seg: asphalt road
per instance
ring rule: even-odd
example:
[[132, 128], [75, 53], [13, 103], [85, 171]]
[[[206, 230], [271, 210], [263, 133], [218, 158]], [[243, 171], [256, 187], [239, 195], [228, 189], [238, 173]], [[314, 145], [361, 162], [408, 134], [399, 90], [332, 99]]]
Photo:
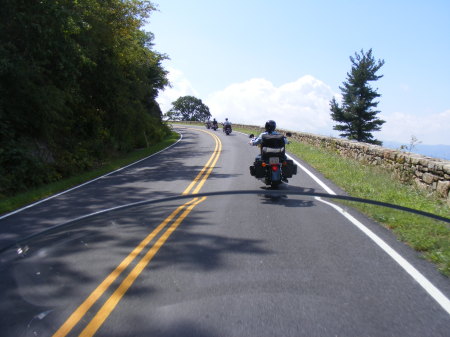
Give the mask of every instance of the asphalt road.
[[[0, 219], [0, 249], [31, 235], [47, 231], [0, 254], [0, 330], [2, 336], [339, 336], [450, 336], [450, 282], [415, 252], [395, 239], [390, 232], [351, 209], [340, 212], [326, 201], [309, 196], [290, 195], [291, 191], [327, 193], [328, 188], [339, 194], [343, 192], [298, 159], [299, 163], [326, 184], [327, 189], [302, 170], [276, 193], [269, 192], [261, 182], [250, 176], [248, 168], [258, 151], [256, 147], [250, 147], [245, 136], [235, 132], [229, 136], [203, 128], [177, 126], [183, 138], [174, 146], [134, 165], [14, 214]], [[196, 193], [256, 189], [261, 193], [197, 197]], [[170, 198], [157, 204], [141, 202]], [[185, 194], [185, 199], [169, 199]]]

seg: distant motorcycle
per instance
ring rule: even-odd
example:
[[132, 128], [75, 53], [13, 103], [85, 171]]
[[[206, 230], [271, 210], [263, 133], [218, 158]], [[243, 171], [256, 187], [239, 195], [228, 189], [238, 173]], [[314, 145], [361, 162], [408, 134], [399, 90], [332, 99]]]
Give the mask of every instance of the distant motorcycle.
[[205, 127], [208, 129], [210, 129], [212, 126], [212, 122], [208, 121], [205, 123]]
[[212, 123], [212, 128], [215, 132], [218, 128], [218, 124], [216, 123]]
[[[282, 181], [287, 182], [287, 178], [290, 178], [297, 173], [297, 167], [292, 160], [287, 159], [285, 152], [285, 146], [284, 135], [276, 134], [267, 134], [262, 136], [262, 143], [259, 145], [261, 150], [260, 155], [258, 155], [254, 163], [250, 168], [250, 174], [258, 179], [263, 180], [266, 185], [269, 185], [273, 188], [277, 188]], [[249, 138], [255, 138], [252, 133]], [[287, 136], [291, 136], [291, 134], [287, 132]]]
[[223, 131], [227, 134], [225, 135], [230, 135], [232, 131], [232, 129], [231, 125], [225, 125], [223, 129]]

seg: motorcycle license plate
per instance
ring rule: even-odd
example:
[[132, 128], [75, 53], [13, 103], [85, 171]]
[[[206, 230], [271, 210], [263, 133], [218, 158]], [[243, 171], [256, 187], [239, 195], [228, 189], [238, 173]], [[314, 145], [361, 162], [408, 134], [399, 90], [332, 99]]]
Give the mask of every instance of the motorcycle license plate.
[[270, 157], [269, 160], [269, 164], [279, 164], [279, 158], [277, 157]]

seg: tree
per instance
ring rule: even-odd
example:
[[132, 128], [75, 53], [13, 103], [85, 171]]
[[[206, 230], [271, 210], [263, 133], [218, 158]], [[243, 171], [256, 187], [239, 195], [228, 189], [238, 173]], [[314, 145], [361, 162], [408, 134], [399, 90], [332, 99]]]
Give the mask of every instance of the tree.
[[110, 156], [147, 146], [162, 139], [171, 131], [161, 120], [161, 111], [156, 100], [159, 91], [168, 85], [167, 72], [162, 66], [162, 61], [168, 57], [153, 50], [153, 33], [143, 31], [147, 18], [157, 9], [149, 0], [44, 0], [40, 1], [18, 0], [1, 0], [0, 25], [0, 197], [63, 178], [101, 164]]
[[201, 121], [203, 122], [209, 119], [211, 116], [209, 109], [201, 100], [193, 96], [182, 96], [172, 103], [172, 108], [167, 112], [166, 116], [173, 120], [192, 121]]
[[378, 92], [369, 86], [367, 82], [379, 80], [384, 75], [376, 75], [376, 72], [384, 65], [384, 60], [380, 60], [376, 61], [372, 55], [372, 48], [366, 54], [362, 49], [360, 54], [355, 53], [355, 57], [349, 56], [352, 63], [351, 73], [347, 73], [347, 81], [343, 83], [343, 87], [339, 87], [342, 93], [343, 99], [341, 107], [334, 98], [330, 101], [331, 115], [332, 119], [339, 123], [332, 128], [342, 132], [340, 136], [359, 141], [381, 145], [381, 141], [374, 139], [371, 132], [381, 130], [381, 126], [385, 121], [375, 117], [380, 111], [374, 110], [377, 106], [379, 102], [373, 100], [381, 96]]
[[423, 143], [414, 135], [412, 135], [410, 141], [408, 145], [401, 145], [399, 149], [402, 151], [412, 152], [416, 147], [417, 145]]

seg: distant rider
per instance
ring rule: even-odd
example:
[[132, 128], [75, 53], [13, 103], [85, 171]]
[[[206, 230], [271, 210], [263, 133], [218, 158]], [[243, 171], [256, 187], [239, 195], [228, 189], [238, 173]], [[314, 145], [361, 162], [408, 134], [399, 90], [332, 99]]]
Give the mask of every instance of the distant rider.
[[225, 118], [225, 122], [223, 124], [223, 130], [225, 133], [225, 130], [228, 126], [231, 130], [231, 122], [227, 119], [229, 118]]
[[215, 126], [217, 129], [218, 124], [215, 118], [214, 118], [212, 122], [214, 128]]

